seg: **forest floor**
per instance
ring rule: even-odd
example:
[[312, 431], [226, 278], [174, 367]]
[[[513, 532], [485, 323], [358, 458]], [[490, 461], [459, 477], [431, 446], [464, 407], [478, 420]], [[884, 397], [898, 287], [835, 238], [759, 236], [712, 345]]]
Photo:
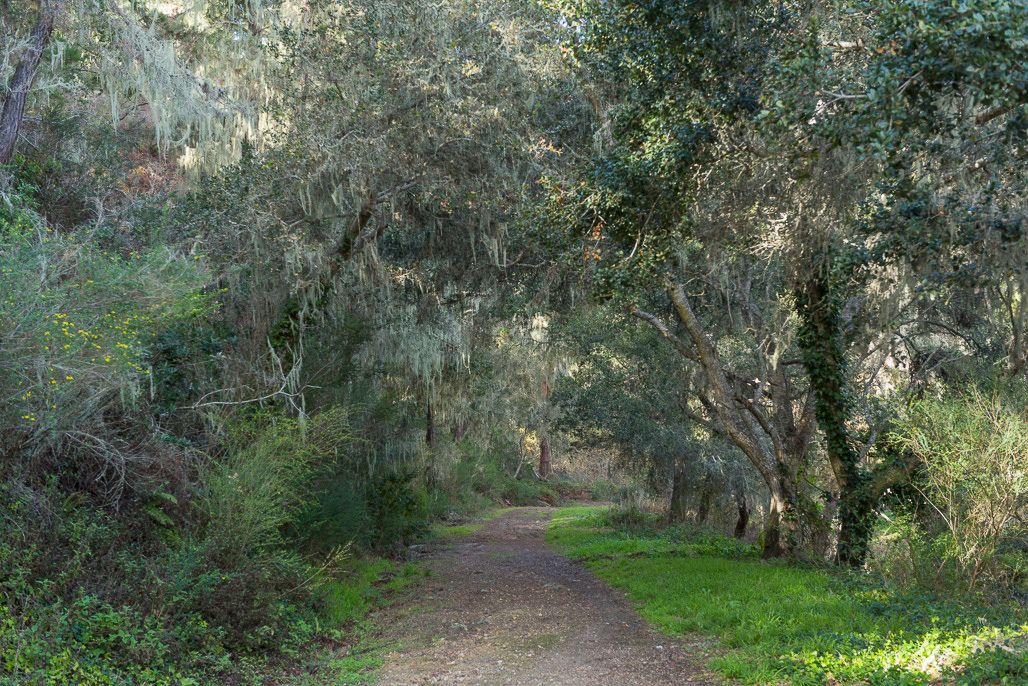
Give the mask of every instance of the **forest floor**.
[[705, 667], [714, 643], [706, 639], [675, 640], [646, 626], [621, 593], [602, 583], [579, 563], [569, 559], [546, 544], [545, 533], [554, 510], [547, 508], [513, 508], [479, 525], [455, 527], [418, 551], [431, 574], [420, 583], [410, 600], [384, 608], [373, 619], [390, 648], [375, 681], [382, 685], [474, 684], [481, 685], [644, 685], [648, 686], [719, 683]]

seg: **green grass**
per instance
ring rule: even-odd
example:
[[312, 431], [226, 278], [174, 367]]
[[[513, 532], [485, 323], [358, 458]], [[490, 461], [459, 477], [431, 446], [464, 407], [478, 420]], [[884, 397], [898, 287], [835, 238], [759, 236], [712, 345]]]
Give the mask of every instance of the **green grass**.
[[427, 539], [448, 539], [466, 536], [476, 532], [482, 528], [485, 523], [495, 519], [515, 509], [514, 507], [494, 507], [480, 512], [471, 523], [455, 524], [448, 524], [441, 522], [432, 523], [428, 531]]
[[725, 651], [710, 664], [723, 675], [750, 684], [790, 683], [804, 686], [831, 683], [888, 685], [929, 684], [935, 679], [964, 684], [1028, 684], [1028, 619], [1022, 609], [970, 607], [927, 596], [903, 595], [855, 576], [844, 576], [817, 569], [761, 562], [751, 546], [680, 527], [616, 530], [608, 526], [603, 507], [566, 508], [553, 519], [547, 539], [572, 558], [580, 559], [603, 580], [625, 591], [643, 618], [671, 636], [693, 632], [718, 638]]
[[295, 686], [345, 686], [374, 683], [376, 670], [382, 665], [385, 655], [396, 646], [381, 637], [377, 625], [367, 617], [372, 611], [393, 601], [400, 593], [428, 574], [427, 570], [413, 563], [399, 563], [382, 558], [354, 558], [339, 580], [328, 586], [324, 595], [322, 616], [326, 626], [326, 634], [347, 645], [346, 649], [332, 648], [321, 652], [317, 659], [318, 665], [297, 682]]
[[362, 619], [374, 608], [382, 605], [390, 595], [404, 589], [425, 574], [424, 570], [413, 563], [400, 564], [384, 558], [371, 557], [354, 559], [338, 580], [327, 586], [323, 601], [323, 617], [327, 625], [333, 628], [340, 628]]

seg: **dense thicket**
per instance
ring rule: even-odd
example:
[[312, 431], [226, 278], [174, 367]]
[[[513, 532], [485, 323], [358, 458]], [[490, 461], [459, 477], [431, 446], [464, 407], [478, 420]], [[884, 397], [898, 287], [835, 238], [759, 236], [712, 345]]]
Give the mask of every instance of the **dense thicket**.
[[618, 483], [626, 512], [666, 497], [668, 517], [758, 539], [764, 555], [828, 560], [884, 573], [898, 583], [1003, 595], [1025, 592], [1028, 477], [1028, 239], [1024, 231], [1028, 12], [1022, 0], [828, 2], [443, 0], [203, 0], [34, 0], [0, 5], [0, 515], [0, 675], [14, 683], [181, 683], [284, 677], [281, 660], [320, 634], [319, 605], [350, 559], [371, 552], [397, 554], [434, 518], [495, 502], [548, 503], [571, 471]]

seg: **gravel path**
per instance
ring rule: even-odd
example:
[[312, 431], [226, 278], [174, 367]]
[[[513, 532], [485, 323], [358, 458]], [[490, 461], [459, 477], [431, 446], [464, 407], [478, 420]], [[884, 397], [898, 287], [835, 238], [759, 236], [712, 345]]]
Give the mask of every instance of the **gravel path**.
[[386, 638], [397, 642], [398, 649], [387, 657], [377, 683], [383, 685], [473, 684], [480, 685], [651, 686], [719, 683], [701, 667], [711, 646], [699, 641], [685, 645], [651, 630], [640, 620], [621, 593], [606, 586], [579, 564], [555, 552], [545, 543], [544, 534], [553, 510], [546, 508], [518, 508], [490, 521], [477, 533], [430, 547], [424, 560], [433, 572], [420, 586], [419, 595], [410, 602], [388, 609], [378, 616]]

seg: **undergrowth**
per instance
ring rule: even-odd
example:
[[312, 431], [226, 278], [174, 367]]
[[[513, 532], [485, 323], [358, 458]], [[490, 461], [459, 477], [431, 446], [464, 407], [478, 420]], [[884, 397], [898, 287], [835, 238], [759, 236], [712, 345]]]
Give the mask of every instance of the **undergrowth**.
[[891, 686], [943, 683], [970, 684], [1019, 684], [1028, 679], [1028, 617], [1022, 608], [961, 603], [923, 593], [895, 590], [868, 577], [758, 560], [753, 546], [686, 527], [658, 527], [613, 528], [603, 507], [570, 508], [556, 515], [546, 538], [563, 552], [582, 561], [602, 579], [626, 592], [642, 616], [670, 636], [694, 632], [718, 638], [725, 651], [710, 664], [723, 675], [750, 684], [871, 684]]
[[400, 563], [383, 558], [373, 557], [355, 561], [341, 578], [325, 588], [323, 599], [323, 618], [329, 643], [329, 649], [314, 652], [305, 674], [288, 682], [295, 686], [348, 686], [374, 682], [376, 670], [382, 665], [384, 656], [393, 646], [379, 635], [379, 627], [369, 613], [389, 603], [427, 574], [428, 570], [414, 563]]

